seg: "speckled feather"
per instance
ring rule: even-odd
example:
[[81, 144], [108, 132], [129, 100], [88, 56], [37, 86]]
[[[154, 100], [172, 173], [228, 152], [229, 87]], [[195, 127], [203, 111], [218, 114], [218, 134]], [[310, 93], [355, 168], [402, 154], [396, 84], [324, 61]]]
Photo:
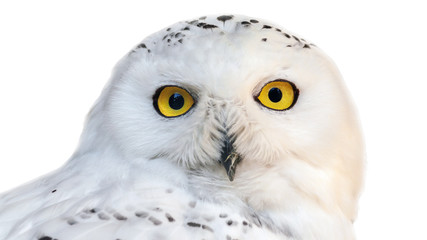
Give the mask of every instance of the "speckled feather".
[[[148, 37], [134, 47], [117, 65], [110, 81], [89, 114], [78, 148], [75, 153], [63, 167], [34, 181], [0, 196], [0, 239], [16, 240], [171, 239], [323, 239], [331, 240], [353, 239], [352, 223], [356, 216], [358, 198], [362, 180], [363, 147], [356, 115], [336, 67], [325, 54], [312, 43], [284, 29], [259, 19], [242, 16], [223, 15], [203, 17], [175, 24]], [[153, 108], [153, 95], [161, 86], [177, 85], [187, 89], [195, 100], [194, 107], [181, 117], [170, 119], [164, 118]], [[298, 101], [290, 110], [278, 112], [262, 107], [254, 98], [264, 84], [276, 79], [291, 81], [298, 87], [300, 94]], [[230, 181], [219, 161], [223, 140], [232, 141], [223, 133], [231, 133], [233, 146], [242, 158], [237, 165], [234, 181]]]

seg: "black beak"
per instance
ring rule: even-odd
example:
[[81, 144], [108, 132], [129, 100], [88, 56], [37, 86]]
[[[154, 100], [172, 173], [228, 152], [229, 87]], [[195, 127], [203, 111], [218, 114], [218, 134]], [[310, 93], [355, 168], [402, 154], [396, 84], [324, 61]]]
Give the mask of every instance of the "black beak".
[[229, 180], [233, 182], [235, 174], [237, 164], [241, 161], [241, 157], [235, 150], [233, 146], [234, 140], [231, 138], [226, 134], [224, 135], [225, 137], [221, 153], [221, 157], [220, 161], [223, 166], [225, 167]]

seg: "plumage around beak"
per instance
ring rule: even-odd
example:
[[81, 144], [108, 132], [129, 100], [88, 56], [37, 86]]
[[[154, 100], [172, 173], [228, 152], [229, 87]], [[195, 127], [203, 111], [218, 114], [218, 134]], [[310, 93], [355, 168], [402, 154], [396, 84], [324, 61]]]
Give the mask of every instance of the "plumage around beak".
[[235, 150], [233, 146], [234, 141], [226, 133], [225, 136], [221, 153], [221, 157], [220, 161], [223, 166], [224, 166], [230, 181], [233, 181], [234, 179], [237, 164], [241, 161], [241, 156]]

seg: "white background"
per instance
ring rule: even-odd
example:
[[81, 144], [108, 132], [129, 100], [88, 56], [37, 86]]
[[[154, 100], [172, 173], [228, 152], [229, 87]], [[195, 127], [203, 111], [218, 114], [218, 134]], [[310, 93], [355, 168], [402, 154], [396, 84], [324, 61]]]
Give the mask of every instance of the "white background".
[[1, 1], [0, 9], [0, 192], [21, 184], [61, 166], [72, 153], [77, 144], [85, 116], [109, 77], [112, 67], [125, 53], [146, 36], [177, 21], [189, 19], [208, 14], [229, 13], [242, 14], [273, 21], [317, 44], [335, 60], [343, 75], [359, 109], [367, 146], [367, 175], [365, 187], [361, 200], [359, 217], [355, 224], [358, 239], [426, 239], [427, 218], [427, 155], [427, 116], [426, 78], [427, 60], [427, 25], [426, 8], [415, 1], [400, 3], [393, 1], [253, 1], [169, 1], [156, 1], [148, 3], [141, 1], [118, 1], [114, 3], [107, 1], [67, 1], [33, 1]]

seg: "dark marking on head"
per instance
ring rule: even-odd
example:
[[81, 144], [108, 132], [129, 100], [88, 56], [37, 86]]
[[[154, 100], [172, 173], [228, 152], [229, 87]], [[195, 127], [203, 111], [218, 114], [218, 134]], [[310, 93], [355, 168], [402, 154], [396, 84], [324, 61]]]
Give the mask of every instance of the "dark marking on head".
[[150, 221], [155, 225], [159, 225], [163, 223], [162, 222], [156, 218], [152, 216], [151, 216], [147, 219]]
[[293, 47], [291, 45], [287, 45], [286, 47]]
[[142, 43], [138, 45], [137, 48], [147, 48], [145, 44], [143, 43]]
[[146, 50], [149, 52], [147, 53], [151, 53], [151, 50], [150, 49]]
[[202, 227], [201, 225], [202, 229], [212, 232], [214, 232], [212, 228], [206, 225], [202, 225]]
[[67, 220], [67, 224], [72, 225], [74, 225], [78, 223], [75, 219], [71, 218]]
[[235, 16], [231, 15], [223, 15], [218, 17], [217, 16], [217, 20], [221, 21], [225, 24], [226, 21], [230, 20]]
[[127, 217], [124, 216], [119, 213], [114, 213], [114, 215], [113, 215], [116, 219], [120, 221], [124, 221], [127, 220]]
[[184, 39], [179, 39], [178, 42], [182, 44], [183, 40]]
[[191, 227], [201, 227], [201, 224], [193, 222], [187, 222], [187, 225]]
[[232, 220], [228, 220], [226, 221], [227, 225], [231, 226], [233, 223], [233, 221]]
[[197, 21], [199, 20], [194, 20], [186, 23], [191, 24], [193, 25], [199, 22]]
[[306, 40], [302, 38], [301, 37], [301, 41], [307, 42], [306, 41]]
[[303, 48], [307, 48], [310, 49], [310, 46], [308, 44], [304, 44]]
[[141, 211], [137, 211], [136, 213], [135, 211], [135, 216], [140, 218], [144, 218], [148, 217], [149, 214], [147, 212]]
[[171, 41], [171, 39], [168, 39], [167, 42], [170, 43]]
[[50, 192], [53, 193], [54, 193], [58, 190], [56, 189], [55, 189]]
[[100, 209], [93, 208], [91, 209], [87, 209], [83, 210], [83, 213], [88, 214], [93, 214], [98, 212], [99, 210]]
[[249, 224], [245, 221], [244, 221], [241, 223], [245, 226], [247, 226]]
[[191, 29], [187, 26], [188, 27], [185, 27], [181, 29], [183, 31], [187, 31]]
[[224, 213], [222, 213], [218, 216], [221, 218], [226, 218], [228, 215]]
[[277, 32], [282, 32], [281, 29], [277, 28], [276, 29]]
[[241, 24], [246, 27], [251, 25], [251, 23], [247, 21], [242, 21]]
[[296, 41], [300, 42], [300, 39], [297, 37], [293, 35], [292, 36]]
[[204, 20], [208, 17], [205, 16], [203, 16], [198, 19], [200, 20]]
[[195, 208], [196, 204], [196, 201], [191, 201], [190, 203], [189, 201], [189, 205], [191, 208]]
[[207, 24], [202, 27], [205, 29], [209, 29], [218, 28], [216, 25], [208, 24]]
[[179, 38], [181, 36], [185, 37], [184, 36], [186, 35], [182, 35], [181, 32], [179, 32], [175, 34], [175, 38]]
[[267, 38], [262, 38], [262, 41], [266, 42], [267, 40]]
[[100, 220], [109, 220], [110, 218], [107, 214], [100, 212], [102, 213], [98, 213], [97, 215]]
[[39, 240], [53, 240], [53, 238], [48, 236], [43, 236], [39, 238], [37, 239]]
[[263, 25], [263, 28], [261, 29], [271, 29], [272, 27], [268, 25]]
[[173, 222], [176, 220], [168, 213], [166, 213], [165, 216], [169, 222]]
[[206, 25], [206, 23], [202, 22], [199, 23], [195, 26], [199, 27], [202, 27]]
[[251, 19], [250, 22], [253, 23], [259, 23], [259, 21], [255, 19]]
[[168, 37], [168, 34], [167, 34], [161, 39], [164, 40]]
[[167, 28], [166, 31], [170, 31], [171, 29], [172, 28]]
[[292, 37], [288, 34], [286, 33], [285, 33], [283, 33], [285, 37], [290, 38]]

